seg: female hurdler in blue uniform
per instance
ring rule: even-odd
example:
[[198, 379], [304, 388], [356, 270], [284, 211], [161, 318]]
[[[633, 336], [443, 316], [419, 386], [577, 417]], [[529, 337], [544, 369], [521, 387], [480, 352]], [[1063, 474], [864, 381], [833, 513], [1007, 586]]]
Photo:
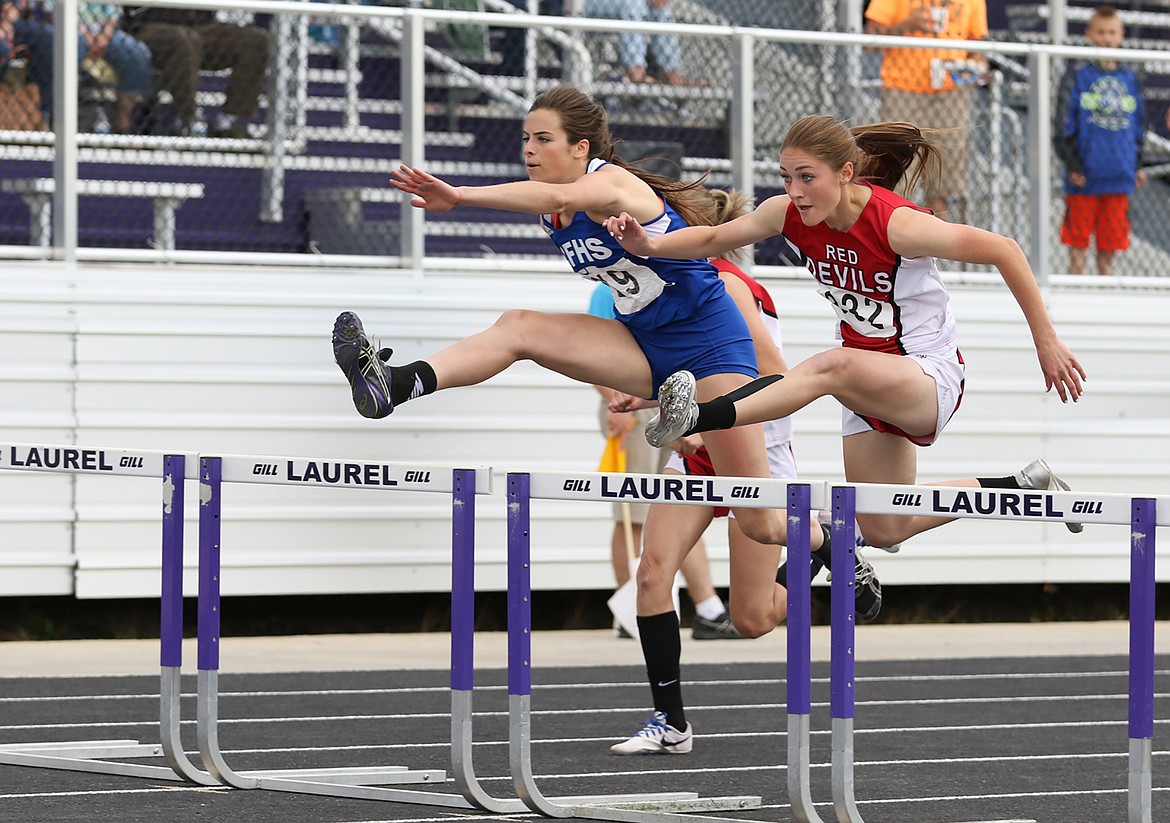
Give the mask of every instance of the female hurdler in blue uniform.
[[[639, 398], [655, 398], [655, 387], [672, 372], [685, 368], [697, 377], [699, 398], [707, 400], [737, 389], [758, 375], [753, 343], [741, 313], [707, 260], [660, 260], [627, 254], [601, 225], [608, 216], [627, 212], [655, 235], [713, 222], [713, 200], [702, 187], [652, 175], [617, 160], [604, 108], [574, 87], [560, 86], [539, 96], [531, 108], [524, 125], [523, 156], [530, 180], [488, 186], [454, 187], [423, 171], [405, 167], [394, 173], [393, 185], [412, 196], [411, 205], [441, 213], [463, 204], [536, 214], [573, 269], [586, 278], [607, 283], [613, 291], [618, 319], [512, 310], [504, 313], [494, 325], [421, 361], [401, 366], [385, 365], [351, 311], [338, 316], [333, 335], [334, 356], [352, 386], [354, 402], [362, 415], [378, 419], [391, 413], [395, 405], [433, 391], [482, 383], [518, 360], [530, 360], [583, 383], [604, 385]], [[787, 529], [783, 510], [735, 509], [738, 524], [748, 536], [772, 549], [730, 555], [730, 610], [738, 631], [753, 638], [774, 629], [785, 610], [786, 594], [775, 580]], [[688, 547], [656, 541], [652, 514], [638, 576], [639, 629], [653, 689], [678, 689], [679, 625], [671, 594], [672, 582]], [[725, 476], [770, 477], [761, 425], [714, 431], [704, 438], [717, 474]], [[665, 747], [690, 748], [690, 727], [663, 731]], [[814, 526], [810, 545], [817, 551], [825, 544], [824, 532]]]

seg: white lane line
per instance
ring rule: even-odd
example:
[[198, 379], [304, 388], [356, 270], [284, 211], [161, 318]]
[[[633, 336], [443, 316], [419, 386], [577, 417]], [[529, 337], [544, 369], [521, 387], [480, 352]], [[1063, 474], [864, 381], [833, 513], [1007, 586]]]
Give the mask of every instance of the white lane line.
[[[1083, 680], [1087, 678], [1128, 677], [1128, 671], [1110, 671], [1029, 673], [996, 673], [953, 675], [930, 675], [858, 676], [859, 682], [870, 683], [975, 682], [1001, 680], [1015, 680], [1019, 681], [1049, 679]], [[428, 687], [403, 687], [383, 688], [219, 691], [220, 697], [283, 697], [388, 695], [401, 694], [439, 694], [451, 692], [449, 685]], [[92, 694], [25, 696], [0, 696], [0, 703], [85, 701], [98, 700], [143, 700], [158, 699], [158, 693], [111, 694]], [[571, 690], [591, 690], [617, 688], [644, 688], [645, 682], [624, 682], [540, 684], [534, 688], [544, 691]], [[687, 687], [765, 686], [786, 684], [784, 678], [754, 678], [752, 679], [696, 680], [686, 682]], [[475, 692], [502, 692], [508, 689], [506, 685], [475, 686]], [[813, 678], [813, 684], [829, 684], [829, 678]], [[1155, 675], [1170, 675], [1170, 670], [1157, 670]], [[183, 693], [181, 697], [194, 698], [196, 693]]]

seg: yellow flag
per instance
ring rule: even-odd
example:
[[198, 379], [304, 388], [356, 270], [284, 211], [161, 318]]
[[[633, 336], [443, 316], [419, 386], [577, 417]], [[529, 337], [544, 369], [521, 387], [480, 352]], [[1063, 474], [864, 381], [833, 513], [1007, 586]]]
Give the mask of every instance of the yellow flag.
[[598, 468], [598, 472], [625, 472], [627, 464], [627, 453], [624, 439], [621, 435], [611, 434], [607, 439], [604, 451]]

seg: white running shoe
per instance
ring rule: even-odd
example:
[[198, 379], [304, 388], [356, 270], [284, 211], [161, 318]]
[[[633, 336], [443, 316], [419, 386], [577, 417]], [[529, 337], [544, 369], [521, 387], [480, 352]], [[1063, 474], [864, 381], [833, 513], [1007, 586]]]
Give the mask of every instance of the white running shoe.
[[[1019, 484], [1021, 488], [1034, 490], [1055, 491], [1071, 491], [1070, 486], [1053, 472], [1043, 459], [1037, 459], [1015, 474], [1014, 478]], [[1083, 523], [1064, 522], [1066, 526], [1071, 533], [1081, 533], [1083, 529]]]
[[659, 414], [650, 420], [645, 429], [646, 440], [653, 447], [665, 446], [682, 436], [696, 423], [698, 416], [698, 405], [695, 401], [696, 381], [693, 375], [688, 371], [679, 371], [668, 377], [658, 389]]
[[611, 746], [611, 752], [620, 755], [681, 754], [691, 753], [693, 742], [693, 724], [687, 723], [686, 731], [680, 731], [667, 724], [665, 712], [657, 712], [647, 720], [643, 728], [630, 739]]

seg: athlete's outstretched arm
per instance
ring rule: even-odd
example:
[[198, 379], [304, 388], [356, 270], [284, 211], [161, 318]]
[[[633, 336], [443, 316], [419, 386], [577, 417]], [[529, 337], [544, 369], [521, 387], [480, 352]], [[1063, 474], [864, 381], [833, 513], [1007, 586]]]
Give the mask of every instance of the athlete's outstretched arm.
[[1062, 402], [1077, 401], [1083, 392], [1082, 382], [1087, 376], [1084, 369], [1068, 347], [1059, 339], [1026, 256], [1015, 240], [971, 226], [950, 223], [924, 213], [903, 207], [895, 211], [890, 220], [888, 238], [892, 249], [904, 257], [932, 256], [976, 264], [988, 264], [996, 267], [1022, 310], [1032, 335], [1047, 389], [1055, 387]]
[[638, 209], [650, 217], [645, 208], [659, 209], [660, 205], [649, 186], [627, 171], [613, 167], [607, 167], [568, 183], [549, 183], [527, 180], [492, 185], [456, 187], [422, 170], [404, 165], [392, 172], [391, 185], [412, 196], [411, 206], [434, 212], [447, 212], [459, 205], [477, 206], [533, 214], [543, 214], [573, 210], [607, 214], [628, 209]]
[[715, 226], [696, 226], [666, 233], [657, 237], [650, 237], [635, 218], [624, 212], [606, 219], [603, 225], [626, 250], [641, 257], [684, 259], [710, 258], [760, 241], [781, 233], [789, 198], [785, 195], [779, 195], [768, 199], [753, 211], [731, 221]]

